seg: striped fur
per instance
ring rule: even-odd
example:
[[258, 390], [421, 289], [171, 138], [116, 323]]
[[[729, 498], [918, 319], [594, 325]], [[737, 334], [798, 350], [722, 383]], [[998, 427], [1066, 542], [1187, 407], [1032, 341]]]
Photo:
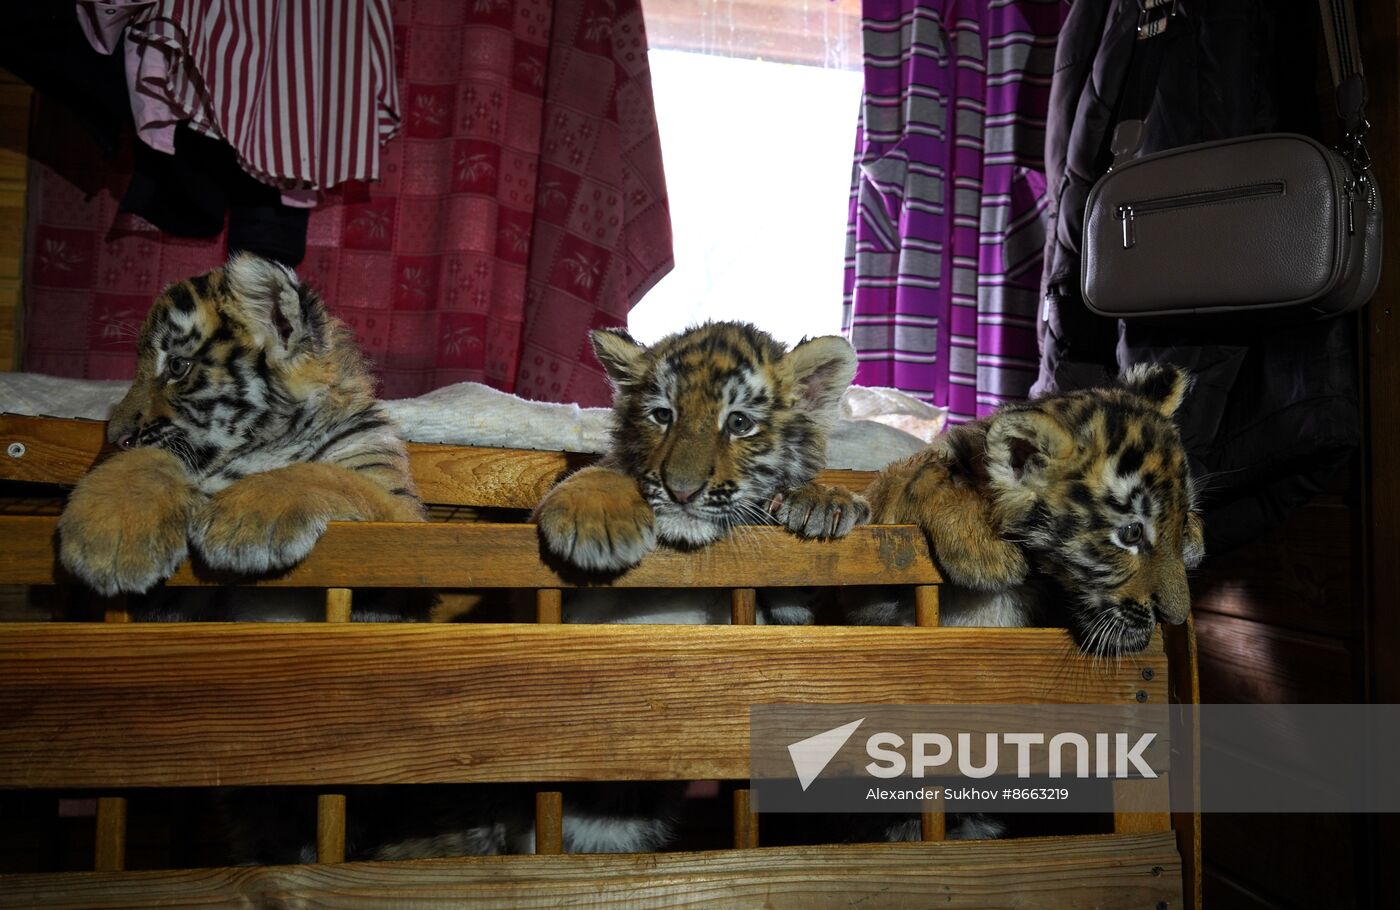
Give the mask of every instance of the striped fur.
[[548, 494], [535, 513], [547, 550], [566, 562], [592, 572], [619, 572], [637, 563], [659, 540], [680, 547], [700, 547], [724, 536], [734, 525], [776, 522], [805, 537], [840, 537], [868, 517], [868, 506], [857, 496], [811, 482], [825, 464], [826, 436], [836, 417], [840, 398], [855, 372], [855, 357], [847, 341], [835, 336], [804, 341], [790, 351], [766, 333], [744, 323], [708, 323], [644, 348], [620, 329], [593, 332], [593, 347], [615, 388], [612, 448], [601, 464], [572, 475]]
[[1126, 373], [1119, 387], [1070, 392], [1006, 407], [987, 418], [954, 428], [923, 453], [886, 468], [867, 492], [877, 522], [916, 522], [923, 527], [949, 584], [941, 604], [942, 619], [949, 625], [1068, 625], [1084, 652], [1108, 656], [1144, 648], [1157, 621], [1185, 622], [1190, 598], [1186, 574], [1205, 554], [1185, 453], [1172, 418], [1189, 388], [1189, 376], [1173, 367], [1139, 366]]
[[136, 379], [109, 421], [108, 438], [124, 450], [95, 469], [75, 488], [60, 524], [63, 565], [104, 593], [144, 591], [168, 574], [186, 554], [188, 539], [210, 567], [248, 573], [279, 570], [302, 560], [331, 520], [422, 520], [423, 514], [410, 474], [405, 447], [375, 399], [373, 381], [347, 327], [329, 314], [319, 297], [286, 268], [246, 254], [233, 258], [225, 267], [168, 287], [152, 306], [140, 335]]

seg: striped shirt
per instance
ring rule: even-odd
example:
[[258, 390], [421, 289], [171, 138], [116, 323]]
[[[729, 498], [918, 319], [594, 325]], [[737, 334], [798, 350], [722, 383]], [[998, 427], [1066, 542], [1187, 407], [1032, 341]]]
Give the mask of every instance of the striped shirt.
[[230, 143], [242, 167], [258, 179], [282, 189], [287, 204], [311, 206], [318, 192], [351, 180], [372, 180], [379, 176], [380, 146], [398, 131], [399, 115], [389, 0], [77, 0], [79, 20], [91, 43], [101, 52], [112, 54], [125, 34], [125, 64], [134, 117], [141, 139], [157, 150], [173, 154], [176, 123], [185, 121], [202, 134]]

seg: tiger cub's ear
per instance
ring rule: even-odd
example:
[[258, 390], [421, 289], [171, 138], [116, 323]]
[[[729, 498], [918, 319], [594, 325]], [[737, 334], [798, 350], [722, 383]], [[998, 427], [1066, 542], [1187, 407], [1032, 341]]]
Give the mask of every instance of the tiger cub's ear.
[[992, 417], [986, 440], [986, 464], [990, 477], [1005, 489], [1038, 490], [1048, 483], [1047, 470], [1055, 462], [1068, 458], [1074, 450], [1073, 440], [1064, 426], [1050, 414], [1034, 410], [1018, 411], [1013, 409], [999, 412]]
[[1121, 381], [1126, 389], [1146, 399], [1164, 416], [1172, 417], [1183, 402], [1193, 383], [1192, 375], [1174, 365], [1145, 363], [1133, 365], [1122, 374]]
[[635, 341], [624, 328], [608, 328], [590, 331], [590, 338], [595, 354], [615, 388], [620, 388], [641, 381], [646, 375], [646, 348]]
[[801, 409], [835, 419], [841, 397], [853, 379], [857, 368], [857, 358], [850, 344], [841, 336], [824, 336], [802, 341], [781, 359], [779, 368], [787, 373], [793, 381], [796, 405]]
[[301, 283], [294, 272], [285, 266], [248, 253], [241, 253], [234, 256], [223, 269], [229, 288], [239, 304], [248, 327], [269, 352], [285, 358], [320, 347], [326, 320], [326, 311], [317, 294]]

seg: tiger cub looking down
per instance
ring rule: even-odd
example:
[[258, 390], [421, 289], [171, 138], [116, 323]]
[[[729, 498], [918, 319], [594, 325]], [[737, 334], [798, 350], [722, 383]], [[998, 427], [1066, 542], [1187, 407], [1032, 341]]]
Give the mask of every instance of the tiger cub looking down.
[[320, 298], [285, 267], [244, 253], [207, 274], [173, 284], [155, 300], [139, 337], [136, 378], [109, 421], [107, 438], [122, 450], [92, 470], [74, 488], [59, 522], [61, 563], [103, 595], [145, 592], [172, 573], [193, 546], [208, 567], [242, 573], [262, 573], [288, 568], [305, 557], [331, 520], [423, 521], [424, 515], [409, 470], [406, 448], [375, 398], [374, 383], [350, 330], [328, 312]]
[[803, 537], [839, 538], [869, 518], [866, 501], [848, 491], [812, 482], [825, 463], [827, 433], [837, 418], [839, 401], [857, 369], [855, 354], [846, 340], [832, 335], [803, 341], [791, 350], [748, 323], [707, 323], [644, 348], [621, 329], [594, 330], [590, 340], [615, 390], [611, 450], [598, 465], [580, 470], [551, 489], [534, 512], [546, 550], [566, 563], [589, 572], [620, 573], [637, 564], [659, 541], [686, 549], [707, 545], [741, 524], [779, 523]]
[[[1204, 558], [1203, 525], [1194, 508], [1194, 491], [1179, 433], [1172, 418], [1189, 390], [1189, 375], [1171, 366], [1141, 365], [1126, 371], [1119, 387], [1067, 392], [1008, 406], [976, 422], [954, 427], [923, 452], [885, 468], [867, 490], [874, 522], [919, 524], [947, 581], [939, 605], [943, 624], [965, 626], [1067, 626], [1085, 653], [1114, 656], [1144, 649], [1157, 622], [1184, 623], [1191, 603], [1186, 572]], [[903, 604], [847, 589], [847, 612], [870, 624], [896, 623]]]

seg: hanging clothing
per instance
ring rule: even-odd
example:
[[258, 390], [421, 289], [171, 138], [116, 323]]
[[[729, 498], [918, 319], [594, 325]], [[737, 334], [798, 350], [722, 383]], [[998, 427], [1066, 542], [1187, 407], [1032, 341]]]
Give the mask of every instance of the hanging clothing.
[[[403, 130], [383, 151], [380, 181], [338, 186], [309, 215], [305, 258], [297, 270], [353, 330], [379, 377], [384, 398], [414, 397], [455, 381], [475, 381], [540, 400], [606, 404], [611, 390], [587, 343], [588, 328], [623, 325], [629, 308], [671, 265], [671, 234], [640, 6], [637, 0], [620, 0], [606, 10], [588, 0], [453, 2], [398, 0], [392, 6], [398, 96], [404, 99]], [[270, 235], [259, 228], [240, 235], [232, 217], [226, 233], [204, 241], [172, 238], [116, 210], [131, 162], [102, 159], [93, 144], [55, 105], [40, 103], [33, 128], [26, 254], [25, 369], [63, 376], [129, 379], [134, 363], [133, 340], [149, 303], [165, 284], [220, 265], [230, 249]], [[176, 151], [188, 135], [212, 142], [182, 127]]]
[[966, 421], [987, 413], [1003, 402], [1025, 398], [1037, 364], [1034, 330], [1044, 238], [1044, 126], [1057, 34], [1066, 8], [1059, 2], [960, 3], [955, 0], [865, 0], [862, 10], [865, 87], [858, 129], [847, 238], [844, 323], [860, 360], [857, 384], [894, 387], [949, 409], [949, 420]]
[[248, 173], [283, 190], [287, 204], [312, 206], [317, 192], [349, 181], [377, 179], [380, 169], [380, 146], [398, 131], [399, 118], [389, 0], [76, 0], [80, 24], [95, 48], [110, 55], [123, 47], [132, 110], [140, 139], [156, 150], [174, 155], [176, 125], [183, 121], [202, 134], [227, 141]]
[[[1163, 34], [1138, 41], [1138, 0], [1077, 0], [1060, 39], [1049, 118], [1050, 233], [1045, 258], [1038, 392], [1066, 391], [1102, 384], [1136, 362], [1169, 362], [1191, 371], [1196, 383], [1176, 416], [1201, 494], [1207, 553], [1218, 555], [1266, 534], [1302, 503], [1325, 488], [1351, 460], [1361, 440], [1357, 315], [1298, 325], [1272, 313], [1159, 320], [1112, 320], [1089, 312], [1079, 294], [1083, 211], [1090, 188], [1111, 164], [1110, 140], [1122, 107], [1145, 112], [1140, 155], [1194, 143], [1274, 131], [1322, 135], [1315, 85], [1319, 24], [1316, 0], [1229, 0], [1180, 6]], [[1153, 67], [1130, 66], [1131, 59], [1149, 49], [1159, 57]]]
[[[136, 215], [163, 231], [181, 237], [215, 237], [228, 226], [230, 250], [246, 250], [294, 267], [301, 261], [305, 248], [309, 210], [282, 205], [278, 191], [243, 171], [229, 145], [191, 130], [187, 123], [177, 124], [174, 154], [158, 152], [141, 142], [130, 146], [133, 120], [120, 56], [100, 53], [91, 46], [71, 4], [42, 4], [17, 8], [0, 34], [0, 63], [30, 84], [48, 101], [61, 103], [98, 143], [104, 156], [130, 155], [130, 177], [119, 211]], [[86, 184], [88, 192], [97, 192], [102, 183]], [[92, 181], [97, 171], [84, 175]]]

